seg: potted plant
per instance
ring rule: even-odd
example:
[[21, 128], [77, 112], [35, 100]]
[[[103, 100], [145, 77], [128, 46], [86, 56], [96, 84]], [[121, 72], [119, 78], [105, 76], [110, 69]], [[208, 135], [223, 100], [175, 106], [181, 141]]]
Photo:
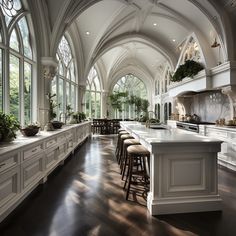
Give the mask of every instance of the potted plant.
[[81, 122], [85, 120], [86, 118], [86, 114], [83, 112], [79, 112], [79, 122]]
[[16, 139], [16, 132], [20, 127], [19, 121], [12, 115], [10, 113], [9, 115], [2, 112], [0, 112], [0, 142], [7, 142], [12, 141], [15, 137]]
[[56, 112], [53, 110], [59, 105], [57, 104], [56, 103], [53, 98], [57, 95], [55, 94], [48, 93], [47, 95], [49, 100], [49, 122], [46, 127], [46, 130], [49, 131], [56, 129], [58, 129], [62, 127], [63, 123], [64, 122], [58, 121], [53, 120], [56, 118]]
[[204, 68], [200, 63], [193, 60], [186, 60], [184, 64], [179, 66], [177, 70], [175, 72], [173, 76], [171, 77], [171, 81], [176, 82], [182, 81], [183, 78], [187, 77], [191, 77], [191, 78]]
[[20, 130], [23, 135], [24, 136], [28, 136], [26, 137], [31, 136], [35, 136], [38, 132], [40, 128], [41, 127], [37, 124], [30, 124], [26, 126], [21, 128], [20, 129]]

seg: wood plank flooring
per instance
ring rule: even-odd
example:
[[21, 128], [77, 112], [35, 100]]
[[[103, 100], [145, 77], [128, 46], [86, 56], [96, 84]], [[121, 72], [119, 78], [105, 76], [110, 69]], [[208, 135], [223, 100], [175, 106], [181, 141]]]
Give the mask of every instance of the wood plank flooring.
[[213, 212], [169, 215], [153, 217], [149, 215], [143, 200], [135, 197], [128, 201], [125, 200], [125, 194], [123, 190], [123, 182], [120, 177], [119, 170], [114, 153], [116, 141], [116, 137], [112, 136], [94, 136], [76, 151], [74, 155], [67, 160], [64, 166], [60, 167], [50, 176], [45, 184], [39, 186], [13, 213], [0, 224], [0, 235], [3, 236], [115, 236], [168, 236], [190, 236], [194, 235], [209, 236], [232, 236], [236, 235], [236, 174], [221, 168], [219, 170], [219, 183], [220, 193], [223, 200], [223, 212]]

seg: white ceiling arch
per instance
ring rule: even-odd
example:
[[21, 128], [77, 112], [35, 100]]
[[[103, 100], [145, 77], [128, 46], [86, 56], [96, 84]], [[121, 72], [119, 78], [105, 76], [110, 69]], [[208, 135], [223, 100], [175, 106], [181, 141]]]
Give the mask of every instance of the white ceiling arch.
[[[52, 27], [51, 48], [50, 53], [52, 53], [64, 30], [70, 26], [72, 22], [77, 25], [78, 31], [78, 37], [81, 41], [81, 45], [84, 62], [84, 71], [80, 78], [85, 79], [92, 65], [102, 59], [103, 63], [107, 75], [116, 68], [121, 69], [119, 65], [132, 58], [136, 61], [143, 61], [146, 67], [151, 74], [155, 75], [157, 65], [151, 65], [156, 63], [152, 55], [148, 61], [150, 50], [157, 50], [155, 51], [164, 57], [157, 63], [162, 63], [165, 59], [171, 66], [175, 65], [180, 53], [177, 49], [179, 44], [183, 42], [188, 36], [194, 33], [198, 39], [200, 45], [206, 56], [206, 60], [207, 66], [212, 67], [217, 60], [214, 61], [215, 55], [210, 46], [217, 35], [219, 41], [220, 39], [221, 46], [225, 51], [225, 60], [227, 60], [234, 50], [229, 51], [228, 45], [232, 45], [233, 41], [231, 37], [229, 19], [226, 13], [229, 12], [225, 4], [229, 0], [220, 0], [215, 3], [215, 1], [209, 0], [204, 1], [198, 0], [96, 0], [83, 0], [79, 1], [67, 0], [65, 1], [47, 0], [49, 11], [50, 22]], [[144, 42], [134, 41], [133, 35], [139, 35], [139, 39], [142, 38], [149, 39]], [[130, 44], [125, 52], [128, 40], [136, 45], [132, 51]], [[107, 54], [110, 56], [109, 50], [118, 54], [112, 56], [111, 60], [106, 59]], [[140, 42], [148, 50], [137, 49], [137, 44], [140, 49]], [[155, 47], [150, 47], [149, 41], [152, 41]], [[134, 59], [141, 53], [139, 60]], [[127, 39], [122, 41], [118, 42], [122, 37]], [[112, 60], [115, 64], [110, 64]], [[85, 33], [89, 31], [89, 35]], [[225, 31], [229, 31], [229, 34]]]
[[[133, 65], [127, 65], [127, 66], [116, 71], [116, 73], [114, 74], [109, 87], [108, 90], [108, 91], [112, 92], [112, 90], [115, 85], [119, 79], [128, 74], [132, 74], [141, 80], [145, 85], [147, 89], [148, 100], [151, 101], [152, 101], [153, 88], [153, 81], [147, 73], [140, 68], [138, 68]], [[150, 104], [151, 106], [153, 105], [151, 104]]]

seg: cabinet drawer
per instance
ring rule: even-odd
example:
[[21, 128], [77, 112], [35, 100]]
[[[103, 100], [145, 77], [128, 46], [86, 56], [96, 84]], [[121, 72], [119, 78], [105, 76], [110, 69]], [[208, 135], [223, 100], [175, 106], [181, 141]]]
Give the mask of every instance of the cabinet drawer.
[[40, 153], [41, 152], [43, 152], [43, 144], [39, 144], [39, 145], [32, 147], [31, 148], [24, 151], [23, 152], [23, 161], [29, 158], [31, 158], [36, 155]]
[[66, 139], [65, 135], [61, 135], [57, 137], [57, 143], [60, 144], [58, 143], [63, 143], [67, 140]]
[[66, 135], [66, 137], [68, 140], [73, 139], [73, 133], [71, 132], [67, 132]]
[[46, 169], [48, 169], [52, 167], [57, 162], [59, 157], [58, 156], [58, 148], [54, 148], [56, 149], [50, 149], [50, 151], [48, 151], [45, 157], [45, 161]]
[[13, 152], [15, 153], [6, 154], [1, 156], [0, 159], [0, 173], [5, 170], [12, 167], [17, 166], [15, 165], [19, 164], [20, 160], [20, 152]]
[[43, 160], [44, 155], [42, 154], [40, 154], [34, 158], [29, 160], [22, 165], [22, 189], [26, 188], [28, 185], [32, 185], [31, 186], [38, 182], [43, 176]]
[[212, 129], [207, 129], [206, 133], [207, 135], [208, 136], [220, 139], [225, 139], [223, 140], [227, 139], [227, 132], [225, 131], [216, 130]]
[[53, 145], [57, 144], [57, 141], [55, 137], [54, 139], [52, 139], [45, 141], [45, 147], [48, 148], [52, 147]]
[[8, 171], [1, 174], [0, 175], [0, 210], [3, 205], [5, 209], [6, 208], [8, 203], [9, 203], [9, 207], [13, 200], [20, 192], [20, 167], [18, 166], [14, 168], [13, 168]]

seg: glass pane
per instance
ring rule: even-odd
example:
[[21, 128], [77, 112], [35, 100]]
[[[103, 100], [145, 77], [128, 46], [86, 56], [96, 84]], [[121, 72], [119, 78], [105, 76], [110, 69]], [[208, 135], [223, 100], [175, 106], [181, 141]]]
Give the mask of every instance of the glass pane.
[[26, 19], [24, 16], [18, 23], [22, 37], [23, 41], [24, 53], [25, 56], [31, 59], [32, 59], [32, 52], [30, 44], [30, 39], [28, 27], [26, 20]]
[[2, 28], [0, 23], [0, 42], [2, 42], [2, 29], [1, 31]]
[[25, 124], [31, 123], [31, 103], [32, 105], [31, 96], [31, 92], [32, 84], [31, 86], [32, 78], [32, 66], [28, 63], [25, 62], [24, 65], [24, 108], [25, 116], [24, 114]]
[[10, 0], [6, 1], [7, 0], [3, 1], [3, 0], [1, 2], [1, 8], [6, 20], [7, 25], [9, 25], [9, 24], [11, 20], [17, 13], [21, 8], [22, 7], [21, 4], [20, 0], [8, 1]]
[[91, 91], [96, 91], [96, 88], [94, 82], [93, 82], [91, 86]]
[[96, 77], [95, 76], [94, 81], [96, 87], [96, 91], [101, 91], [100, 87], [100, 83], [98, 77]]
[[97, 115], [96, 113], [97, 118], [101, 118], [101, 94], [100, 93], [96, 93], [96, 111]]
[[64, 36], [63, 36], [59, 44], [58, 49], [60, 56], [62, 59], [62, 60], [66, 67], [68, 66], [72, 58], [71, 50], [68, 42]]
[[2, 80], [2, 62], [3, 64], [2, 59], [2, 49], [0, 49], [0, 111], [4, 110], [3, 109], [3, 88], [2, 85], [3, 87]]
[[63, 110], [64, 104], [64, 98], [63, 100], [64, 94], [64, 90], [63, 79], [59, 78], [58, 93], [58, 99], [57, 97], [58, 101], [58, 107], [59, 113], [64, 112]]
[[61, 61], [59, 61], [59, 73], [60, 75], [64, 75], [64, 72], [63, 67]]
[[73, 111], [76, 111], [76, 101], [75, 103], [76, 99], [76, 86], [75, 85], [71, 85], [71, 106]]
[[17, 50], [15, 51], [19, 51], [19, 44], [15, 29], [14, 29], [11, 34], [10, 41], [10, 46], [11, 48]]
[[57, 82], [56, 77], [55, 75], [51, 83], [51, 94], [57, 94]]
[[19, 91], [19, 59], [16, 57], [12, 55], [10, 55], [10, 72], [9, 76], [10, 88], [10, 113], [14, 115], [19, 119], [20, 119], [20, 115], [19, 110], [20, 110]]
[[66, 82], [66, 104], [69, 105], [71, 104], [70, 90], [70, 83], [68, 82]]
[[75, 72], [74, 63], [72, 62], [70, 67], [70, 71], [71, 79], [74, 83], [75, 81]]
[[96, 110], [96, 103], [95, 96], [95, 92], [91, 92], [91, 118], [96, 118], [95, 114]]

